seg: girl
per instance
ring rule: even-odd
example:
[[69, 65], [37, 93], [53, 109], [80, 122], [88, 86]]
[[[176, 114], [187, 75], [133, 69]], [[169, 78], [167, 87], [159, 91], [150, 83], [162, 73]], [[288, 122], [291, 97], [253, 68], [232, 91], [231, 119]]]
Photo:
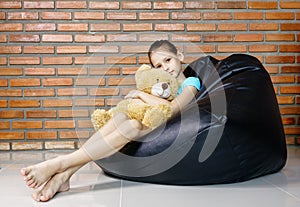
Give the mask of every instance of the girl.
[[[32, 196], [35, 201], [47, 201], [53, 197], [57, 192], [67, 191], [69, 188], [69, 181], [71, 176], [84, 165], [91, 161], [103, 158], [113, 154], [127, 144], [131, 140], [135, 140], [141, 137], [150, 131], [142, 125], [136, 120], [131, 120], [125, 114], [121, 113], [116, 115], [104, 126], [87, 140], [81, 148], [69, 154], [60, 156], [50, 160], [31, 166], [21, 169], [21, 173], [24, 177], [24, 180], [29, 187], [37, 189]], [[178, 96], [171, 102], [162, 99], [137, 90], [131, 90], [125, 98], [137, 98], [149, 104], [154, 105], [163, 103], [170, 105], [175, 116], [183, 108], [192, 101], [195, 95], [200, 88], [200, 82], [198, 78], [186, 78], [182, 72], [182, 61], [184, 57], [182, 53], [178, 51], [173, 44], [166, 40], [160, 40], [153, 43], [150, 48], [148, 54], [151, 65], [156, 69], [165, 70], [173, 76], [182, 84], [178, 92]]]

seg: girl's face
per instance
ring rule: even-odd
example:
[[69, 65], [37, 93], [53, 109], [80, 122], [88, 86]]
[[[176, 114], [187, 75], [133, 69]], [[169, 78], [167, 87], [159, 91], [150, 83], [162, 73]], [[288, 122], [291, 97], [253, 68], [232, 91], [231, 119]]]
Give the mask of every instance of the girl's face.
[[153, 52], [152, 52], [151, 56], [150, 56], [152, 64], [153, 64], [154, 68], [159, 69], [165, 70], [167, 72], [172, 76], [176, 78], [177, 78], [180, 73], [182, 68], [181, 63], [181, 62], [183, 59], [183, 54], [181, 53], [175, 54], [171, 52], [164, 50], [159, 50], [159, 49]]

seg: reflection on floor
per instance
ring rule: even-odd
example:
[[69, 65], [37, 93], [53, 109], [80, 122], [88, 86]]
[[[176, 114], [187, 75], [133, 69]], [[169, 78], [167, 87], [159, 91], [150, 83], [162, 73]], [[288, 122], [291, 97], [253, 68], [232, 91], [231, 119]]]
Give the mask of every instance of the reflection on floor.
[[150, 207], [158, 206], [169, 207], [185, 206], [190, 207], [196, 206], [229, 207], [241, 206], [288, 207], [300, 206], [300, 147], [288, 146], [288, 162], [284, 169], [280, 172], [241, 183], [222, 185], [198, 186], [168, 186], [164, 185], [148, 184], [133, 182], [107, 177], [98, 166], [93, 163], [88, 164], [78, 171], [71, 179], [71, 187], [70, 191], [58, 194], [50, 201], [46, 203], [39, 203], [32, 200], [31, 197], [32, 190], [25, 186], [23, 179], [19, 172], [20, 168], [42, 161], [67, 152], [57, 151], [0, 152], [0, 188], [0, 206], [11, 207], [30, 207], [34, 206], [69, 207], [85, 206], [92, 207], [96, 206], [119, 207], [133, 207], [137, 206]]

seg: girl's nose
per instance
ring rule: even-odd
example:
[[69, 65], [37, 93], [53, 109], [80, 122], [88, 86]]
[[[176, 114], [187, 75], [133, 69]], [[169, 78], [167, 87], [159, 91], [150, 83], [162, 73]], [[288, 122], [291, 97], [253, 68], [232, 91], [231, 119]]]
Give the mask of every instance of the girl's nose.
[[164, 71], [168, 71], [168, 68], [166, 64], [163, 64], [162, 66]]

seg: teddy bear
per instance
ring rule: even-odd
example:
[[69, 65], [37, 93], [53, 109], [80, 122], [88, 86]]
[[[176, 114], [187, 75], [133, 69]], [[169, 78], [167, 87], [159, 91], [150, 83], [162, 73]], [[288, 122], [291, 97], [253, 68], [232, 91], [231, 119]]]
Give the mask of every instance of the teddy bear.
[[[159, 104], [155, 106], [150, 105], [144, 102], [139, 99], [124, 99], [115, 106], [108, 110], [101, 109], [97, 109], [92, 113], [91, 117], [91, 121], [95, 130], [99, 129], [116, 114], [122, 112], [128, 115], [129, 119], [135, 119], [147, 127], [153, 129], [157, 127], [167, 120], [172, 115], [172, 111], [170, 106], [166, 104]], [[153, 69], [148, 65], [144, 64], [139, 67], [135, 74], [135, 80], [137, 89], [142, 91], [167, 100], [172, 101], [175, 97], [177, 93], [179, 86], [177, 79], [173, 77], [165, 71], [157, 69]]]

